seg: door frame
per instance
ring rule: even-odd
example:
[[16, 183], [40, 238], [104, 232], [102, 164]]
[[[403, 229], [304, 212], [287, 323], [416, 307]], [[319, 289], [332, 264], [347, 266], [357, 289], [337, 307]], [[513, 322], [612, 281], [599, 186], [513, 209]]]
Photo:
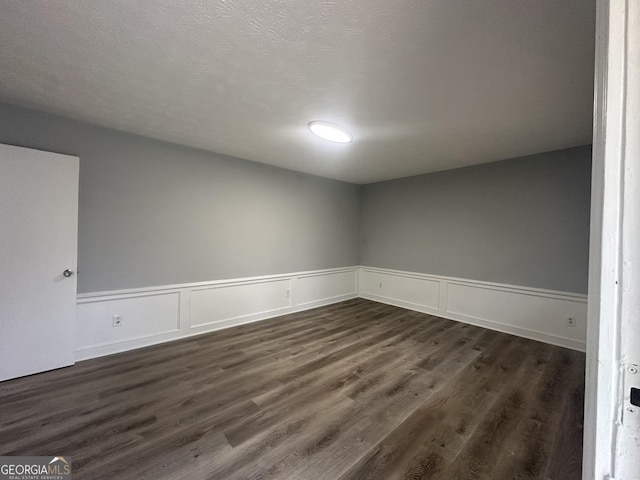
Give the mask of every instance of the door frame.
[[614, 479], [621, 466], [634, 460], [625, 456], [620, 444], [625, 404], [625, 344], [622, 339], [633, 332], [629, 328], [630, 315], [638, 306], [637, 299], [628, 293], [639, 286], [640, 269], [637, 260], [640, 255], [640, 242], [634, 241], [634, 234], [640, 234], [633, 216], [640, 216], [640, 206], [630, 201], [640, 188], [634, 173], [639, 161], [629, 149], [631, 134], [640, 135], [640, 123], [637, 115], [628, 115], [628, 93], [640, 88], [628, 79], [629, 64], [628, 41], [637, 42], [637, 32], [629, 29], [629, 0], [597, 0], [593, 155], [587, 337], [583, 459], [583, 480]]

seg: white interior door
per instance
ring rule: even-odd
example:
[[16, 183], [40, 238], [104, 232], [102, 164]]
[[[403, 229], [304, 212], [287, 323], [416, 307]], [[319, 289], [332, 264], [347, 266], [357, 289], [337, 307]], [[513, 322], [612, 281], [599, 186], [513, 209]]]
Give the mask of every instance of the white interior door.
[[74, 364], [76, 301], [77, 225], [79, 159], [75, 157], [4, 145], [0, 146], [0, 381]]

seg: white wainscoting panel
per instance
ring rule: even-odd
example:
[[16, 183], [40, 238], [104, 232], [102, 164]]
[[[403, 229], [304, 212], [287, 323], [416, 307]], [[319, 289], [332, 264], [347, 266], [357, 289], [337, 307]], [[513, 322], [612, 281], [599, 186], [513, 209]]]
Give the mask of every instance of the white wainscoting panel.
[[282, 313], [291, 307], [291, 279], [268, 281], [231, 285], [216, 285], [209, 287], [191, 289], [191, 303], [190, 328], [199, 327], [231, 320], [241, 319], [257, 315], [272, 314], [272, 316]]
[[[82, 360], [147, 346], [307, 309], [357, 297], [358, 267], [348, 267], [307, 272], [175, 285], [83, 294], [78, 295], [78, 315], [76, 360]], [[113, 315], [121, 315], [123, 326], [113, 327]]]
[[400, 306], [404, 306], [408, 308], [419, 307], [422, 309], [427, 309], [433, 313], [439, 313], [440, 282], [427, 279], [423, 277], [419, 277], [409, 274], [400, 273], [392, 275], [383, 272], [363, 269], [361, 273], [361, 293], [368, 295], [393, 301]]
[[[476, 321], [496, 323], [505, 328], [510, 328], [512, 332], [525, 336], [532, 336], [542, 340], [584, 350], [586, 338], [585, 332], [586, 324], [586, 302], [540, 294], [533, 292], [523, 292], [472, 285], [448, 283], [447, 313], [457, 319], [466, 319], [470, 322]], [[570, 317], [575, 319], [581, 326], [569, 327], [566, 320]]]
[[349, 298], [354, 298], [357, 294], [357, 270], [345, 270], [347, 271], [329, 272], [305, 275], [301, 275], [297, 277], [295, 290], [297, 306], [313, 306], [321, 302], [331, 301], [336, 302]]
[[[359, 297], [366, 298], [496, 330], [582, 351], [585, 351], [587, 299], [586, 295], [470, 280], [369, 267], [360, 267]], [[569, 317], [574, 320], [576, 326], [569, 326]]]
[[[346, 300], [357, 296], [579, 350], [585, 350], [587, 296], [570, 293], [545, 290], [369, 267], [349, 267], [317, 271], [227, 280], [84, 294], [78, 295], [78, 315], [76, 361], [138, 348]], [[112, 327], [115, 314], [122, 316], [122, 326]], [[568, 317], [575, 319], [576, 327], [567, 326]]]
[[[166, 293], [152, 293], [129, 296], [116, 296], [105, 299], [88, 298], [79, 302], [77, 308], [77, 351], [98, 351], [110, 345], [126, 342], [142, 341], [148, 337], [178, 332], [180, 327], [180, 292], [173, 291]], [[122, 326], [113, 327], [113, 315], [120, 315]], [[83, 353], [76, 357], [84, 358]]]

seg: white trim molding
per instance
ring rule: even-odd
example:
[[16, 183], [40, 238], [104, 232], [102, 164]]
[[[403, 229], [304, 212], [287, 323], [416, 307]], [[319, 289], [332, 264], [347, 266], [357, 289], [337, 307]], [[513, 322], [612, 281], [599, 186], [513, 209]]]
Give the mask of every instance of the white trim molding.
[[[76, 360], [79, 361], [161, 343], [334, 303], [357, 297], [358, 285], [358, 266], [215, 281], [79, 294], [77, 309]], [[119, 316], [121, 325], [114, 326], [114, 315]]]
[[587, 295], [520, 286], [502, 284], [373, 267], [360, 266], [358, 296], [364, 298], [487, 328], [585, 352], [587, 307]]
[[583, 479], [617, 478], [627, 480], [640, 478], [640, 410], [630, 402], [631, 388], [640, 386], [638, 371], [640, 360], [640, 245], [640, 101], [640, 2], [629, 0], [598, 0], [596, 14], [595, 106], [594, 125], [589, 283], [588, 343], [586, 369], [583, 456]]
[[[350, 267], [264, 276], [82, 294], [78, 296], [78, 314], [76, 356], [78, 361], [166, 342], [360, 297], [578, 350], [585, 350], [586, 296], [571, 293], [363, 266]], [[119, 316], [121, 325], [114, 326], [113, 315]], [[567, 326], [569, 316], [576, 326]]]

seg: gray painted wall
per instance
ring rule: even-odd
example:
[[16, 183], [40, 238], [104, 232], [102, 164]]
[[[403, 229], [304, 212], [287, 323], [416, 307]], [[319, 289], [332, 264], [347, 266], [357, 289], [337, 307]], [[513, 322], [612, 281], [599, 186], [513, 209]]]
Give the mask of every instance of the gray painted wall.
[[363, 186], [361, 210], [361, 264], [386, 268], [581, 293], [587, 293], [588, 252], [590, 196], [591, 147], [581, 147], [571, 149]]
[[222, 279], [356, 265], [366, 265], [496, 282], [585, 293], [587, 285], [591, 147], [583, 147], [380, 183], [360, 187], [140, 137], [0, 103], [0, 142], [80, 156], [79, 248], [79, 292], [87, 292]]
[[81, 123], [55, 116], [0, 103], [0, 143], [80, 156], [78, 292], [88, 292], [242, 277], [358, 265], [359, 186], [333, 181], [165, 143]]

